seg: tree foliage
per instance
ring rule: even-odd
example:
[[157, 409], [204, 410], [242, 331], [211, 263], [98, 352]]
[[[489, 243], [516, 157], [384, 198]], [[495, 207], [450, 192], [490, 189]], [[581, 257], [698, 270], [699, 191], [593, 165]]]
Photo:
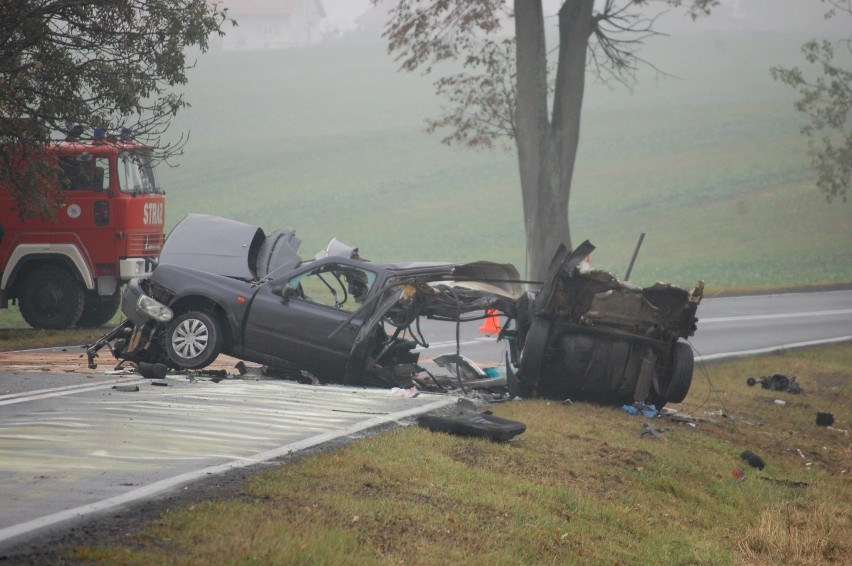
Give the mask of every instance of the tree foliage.
[[601, 81], [614, 80], [630, 86], [642, 61], [639, 51], [645, 40], [654, 34], [654, 17], [646, 15], [649, 4], [686, 9], [693, 19], [709, 13], [719, 0], [563, 0], [555, 17], [558, 30], [558, 44], [549, 53], [546, 44], [548, 34], [541, 0], [497, 0], [393, 0], [384, 35], [403, 70], [429, 73], [440, 63], [455, 61], [463, 70], [443, 75], [436, 83], [436, 91], [450, 103], [439, 118], [428, 120], [428, 131], [448, 130], [444, 143], [490, 148], [502, 139], [507, 147], [517, 147], [528, 259], [532, 276], [541, 277], [560, 242], [571, 247], [568, 219], [568, 206], [578, 142], [586, 71], [590, 68]]
[[[774, 78], [798, 90], [800, 97], [795, 105], [797, 110], [807, 115], [809, 121], [801, 130], [808, 138], [809, 154], [817, 174], [817, 186], [829, 202], [836, 198], [846, 202], [852, 176], [852, 123], [849, 115], [852, 108], [852, 69], [842, 67], [835, 55], [835, 44], [827, 40], [811, 40], [803, 45], [802, 52], [808, 64], [815, 68], [818, 74], [810, 80], [799, 67], [786, 68], [773, 66], [771, 73]], [[852, 16], [852, 2], [848, 0], [820, 0], [830, 6], [826, 18]], [[836, 44], [839, 48], [848, 54], [852, 54], [852, 34]]]
[[193, 47], [206, 51], [211, 33], [221, 34], [228, 15], [213, 2], [202, 0], [4, 0], [0, 5], [0, 167], [1, 180], [15, 187], [22, 216], [44, 215], [50, 209], [38, 190], [50, 172], [45, 170], [17, 171], [12, 160], [36, 151], [50, 141], [63, 138], [77, 123], [90, 133], [95, 126], [116, 132], [122, 127], [132, 129], [137, 139], [155, 147], [161, 159], [180, 151], [181, 143], [167, 144], [161, 141], [172, 117], [189, 104], [176, 89], [187, 82], [186, 71], [192, 64], [187, 59], [187, 50]]

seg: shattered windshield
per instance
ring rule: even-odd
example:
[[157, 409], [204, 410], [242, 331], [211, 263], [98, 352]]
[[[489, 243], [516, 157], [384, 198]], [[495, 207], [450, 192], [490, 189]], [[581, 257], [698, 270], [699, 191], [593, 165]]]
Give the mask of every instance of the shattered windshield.
[[122, 151], [119, 156], [118, 166], [120, 190], [125, 193], [162, 193], [157, 183], [154, 174], [150, 151], [142, 150]]

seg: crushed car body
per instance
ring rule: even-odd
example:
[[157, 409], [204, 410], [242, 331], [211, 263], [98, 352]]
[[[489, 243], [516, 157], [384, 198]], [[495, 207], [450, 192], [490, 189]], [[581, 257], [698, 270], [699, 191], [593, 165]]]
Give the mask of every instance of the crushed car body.
[[568, 398], [619, 404], [638, 401], [650, 403], [660, 408], [668, 402], [681, 402], [687, 395], [693, 375], [694, 358], [691, 346], [684, 340], [695, 333], [697, 322], [696, 312], [703, 296], [703, 286], [701, 282], [691, 291], [670, 284], [658, 283], [644, 289], [619, 280], [609, 272], [582, 268], [581, 262], [594, 248], [587, 241], [571, 253], [562, 245], [555, 255], [541, 288], [525, 318], [518, 320], [520, 359], [518, 374], [509, 377], [509, 387], [516, 395], [564, 399]]
[[[470, 263], [375, 263], [360, 257], [358, 249], [334, 239], [325, 250], [305, 260], [298, 253], [300, 242], [291, 228], [266, 234], [260, 227], [215, 216], [190, 214], [170, 232], [152, 274], [132, 281], [123, 292], [122, 309], [127, 319], [87, 350], [91, 368], [99, 350], [107, 345], [118, 360], [164, 364], [177, 369], [203, 369], [221, 353], [267, 366], [277, 375], [297, 377], [307, 375], [322, 382], [383, 387], [445, 388], [454, 386], [500, 390], [512, 395], [587, 399], [608, 402], [642, 400], [679, 402], [686, 395], [692, 375], [692, 351], [682, 339], [694, 333], [701, 288], [689, 291], [663, 283], [643, 290], [621, 282], [605, 271], [581, 269], [579, 263], [593, 248], [587, 241], [572, 253], [560, 247], [539, 292], [525, 291], [517, 269], [512, 265], [482, 261]], [[482, 319], [485, 313], [497, 311], [508, 319], [497, 338], [510, 343], [503, 376], [491, 380], [474, 363], [461, 356], [442, 358], [452, 377], [436, 376], [420, 365], [418, 347], [428, 347], [419, 327], [422, 318], [454, 322]]]

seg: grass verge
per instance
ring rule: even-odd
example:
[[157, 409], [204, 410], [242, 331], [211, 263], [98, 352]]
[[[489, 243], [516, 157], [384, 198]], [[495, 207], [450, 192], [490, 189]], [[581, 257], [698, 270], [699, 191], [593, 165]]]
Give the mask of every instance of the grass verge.
[[[847, 386], [852, 374], [852, 344], [699, 367], [689, 398], [675, 408], [700, 419], [692, 424], [630, 416], [614, 407], [529, 400], [495, 405], [495, 414], [527, 423], [527, 430], [517, 442], [497, 443], [430, 433], [416, 427], [406, 427], [253, 475], [232, 494], [170, 511], [134, 535], [108, 546], [70, 549], [70, 559], [107, 564], [450, 564], [475, 562], [481, 564], [852, 564], [850, 465], [852, 458], [848, 429], [852, 395]], [[746, 378], [779, 372], [796, 376], [805, 393], [797, 395], [747, 387]], [[765, 459], [765, 470], [752, 469], [739, 457], [748, 448]], [[815, 425], [816, 411], [831, 411], [838, 420], [832, 429]], [[659, 431], [658, 438], [646, 433], [650, 425]]]
[[7, 351], [79, 344], [91, 344], [108, 332], [110, 327], [103, 327], [65, 330], [54, 330], [23, 328], [19, 327], [13, 328], [2, 327], [2, 319], [0, 319], [0, 351]]

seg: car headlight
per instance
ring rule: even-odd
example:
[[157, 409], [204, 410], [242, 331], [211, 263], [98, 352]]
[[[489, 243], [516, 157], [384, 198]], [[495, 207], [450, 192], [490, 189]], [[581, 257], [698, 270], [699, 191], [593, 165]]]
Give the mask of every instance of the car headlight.
[[173, 317], [173, 311], [165, 305], [148, 296], [143, 294], [139, 298], [136, 305], [137, 309], [140, 313], [144, 314], [155, 320], [162, 322], [169, 322]]

